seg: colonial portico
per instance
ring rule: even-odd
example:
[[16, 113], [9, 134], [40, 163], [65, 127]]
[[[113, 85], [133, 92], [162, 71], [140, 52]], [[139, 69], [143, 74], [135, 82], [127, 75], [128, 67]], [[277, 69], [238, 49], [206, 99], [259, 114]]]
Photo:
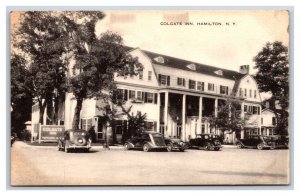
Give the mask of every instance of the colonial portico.
[[218, 116], [218, 109], [219, 105], [225, 102], [226, 97], [222, 96], [215, 96], [203, 93], [187, 91], [186, 92], [181, 90], [168, 88], [170, 89], [163, 89], [159, 91], [158, 96], [157, 109], [160, 111], [157, 120], [157, 126], [156, 130], [158, 130], [166, 136], [171, 137], [177, 138], [181, 138], [182, 140], [187, 141], [191, 138], [195, 138], [196, 134], [207, 133], [211, 133], [220, 134], [220, 131], [215, 129], [209, 125], [208, 118], [210, 116]]

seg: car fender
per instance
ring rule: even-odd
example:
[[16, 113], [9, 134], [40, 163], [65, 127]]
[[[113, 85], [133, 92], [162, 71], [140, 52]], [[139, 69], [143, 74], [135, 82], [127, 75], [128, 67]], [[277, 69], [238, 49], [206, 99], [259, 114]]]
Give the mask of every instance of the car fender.
[[151, 142], [147, 141], [143, 143], [143, 147], [145, 144], [149, 144], [147, 145], [151, 147], [149, 148], [153, 148], [154, 146]]

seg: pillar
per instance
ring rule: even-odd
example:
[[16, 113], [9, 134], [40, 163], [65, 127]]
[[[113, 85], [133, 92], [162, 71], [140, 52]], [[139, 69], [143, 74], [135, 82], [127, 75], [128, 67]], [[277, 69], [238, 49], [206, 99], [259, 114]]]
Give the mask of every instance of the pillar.
[[168, 92], [165, 92], [165, 99], [164, 114], [164, 130], [165, 128], [164, 133], [165, 136], [167, 134], [168, 122], [168, 104], [169, 104], [168, 102], [169, 98], [168, 98], [169, 96]]
[[157, 113], [158, 111], [157, 120], [157, 127], [156, 128], [157, 132], [160, 132], [160, 114], [161, 116], [160, 111], [161, 100], [160, 97], [160, 93], [158, 93], [157, 96]]
[[261, 127], [262, 125], [261, 121], [262, 117], [262, 113], [261, 115], [262, 111], [262, 108], [260, 104], [259, 109], [259, 135], [263, 134], [262, 133]]
[[198, 125], [198, 129], [196, 130], [198, 130], [196, 134], [200, 134], [202, 130], [202, 103], [203, 105], [202, 101], [203, 103], [203, 98], [201, 97], [199, 97], [199, 113], [198, 117], [199, 115]]
[[215, 108], [214, 106], [215, 110], [215, 117], [217, 117], [218, 113], [218, 99], [216, 97], [215, 102]]
[[182, 105], [182, 138], [185, 142], [186, 140], [186, 132], [185, 128], [186, 124], [186, 96], [187, 95], [183, 94]]

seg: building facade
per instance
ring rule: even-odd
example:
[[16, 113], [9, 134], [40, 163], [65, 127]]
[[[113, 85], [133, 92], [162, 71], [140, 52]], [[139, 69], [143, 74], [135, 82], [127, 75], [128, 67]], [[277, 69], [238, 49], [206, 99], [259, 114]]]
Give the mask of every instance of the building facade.
[[[143, 70], [138, 75], [134, 76], [121, 77], [115, 76], [115, 81], [122, 99], [125, 101], [124, 108], [132, 107], [131, 113], [136, 113], [139, 111], [147, 114], [147, 119], [146, 128], [149, 130], [160, 132], [166, 136], [180, 138], [186, 141], [201, 133], [211, 133], [220, 134], [220, 130], [215, 130], [208, 124], [208, 117], [214, 115], [218, 115], [218, 107], [226, 100], [228, 96], [234, 96], [241, 101], [241, 116], [247, 115], [251, 117], [247, 121], [245, 128], [240, 137], [244, 137], [248, 134], [262, 134], [261, 123], [261, 99], [256, 81], [249, 73], [249, 65], [242, 65], [239, 72], [218, 68], [146, 51], [136, 48], [128, 52], [134, 57], [138, 57], [139, 62], [143, 65]], [[99, 108], [101, 101], [93, 99], [86, 99], [83, 103], [80, 125], [82, 129], [88, 129], [95, 125], [96, 137], [99, 141], [104, 138], [104, 125], [101, 119], [103, 113]], [[71, 93], [66, 93], [64, 108], [64, 119], [62, 119], [67, 130], [72, 127], [72, 123], [76, 101]], [[120, 112], [115, 121], [113, 129], [117, 142], [121, 141], [122, 134], [126, 128], [127, 116], [123, 115], [119, 107]], [[225, 135], [233, 142], [235, 135]]]
[[276, 124], [277, 124], [276, 120], [276, 116], [274, 112], [274, 111], [271, 110], [267, 108], [263, 110], [262, 111], [262, 116], [261, 120], [262, 128], [262, 135], [270, 136], [271, 135], [275, 135], [277, 134], [275, 130]]

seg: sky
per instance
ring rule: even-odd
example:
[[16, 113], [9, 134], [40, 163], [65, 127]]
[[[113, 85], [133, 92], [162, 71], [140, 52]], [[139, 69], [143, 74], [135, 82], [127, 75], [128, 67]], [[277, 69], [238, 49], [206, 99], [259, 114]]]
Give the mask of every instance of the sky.
[[[287, 11], [260, 10], [242, 11], [222, 11], [218, 10], [188, 11], [181, 10], [167, 11], [152, 11], [146, 10], [132, 11], [115, 11], [104, 11], [106, 17], [97, 23], [96, 32], [98, 36], [102, 33], [108, 30], [120, 34], [124, 40], [124, 44], [133, 47], [138, 47], [142, 49], [183, 59], [227, 69], [238, 71], [240, 65], [250, 65], [250, 73], [253, 74], [257, 71], [253, 69], [255, 64], [252, 60], [267, 42], [282, 41], [287, 47], [289, 39], [288, 29], [289, 19]], [[219, 25], [202, 25], [206, 22], [214, 23]], [[171, 22], [177, 24], [182, 21], [181, 25], [171, 25]], [[194, 25], [185, 25], [185, 22], [190, 22]]]

